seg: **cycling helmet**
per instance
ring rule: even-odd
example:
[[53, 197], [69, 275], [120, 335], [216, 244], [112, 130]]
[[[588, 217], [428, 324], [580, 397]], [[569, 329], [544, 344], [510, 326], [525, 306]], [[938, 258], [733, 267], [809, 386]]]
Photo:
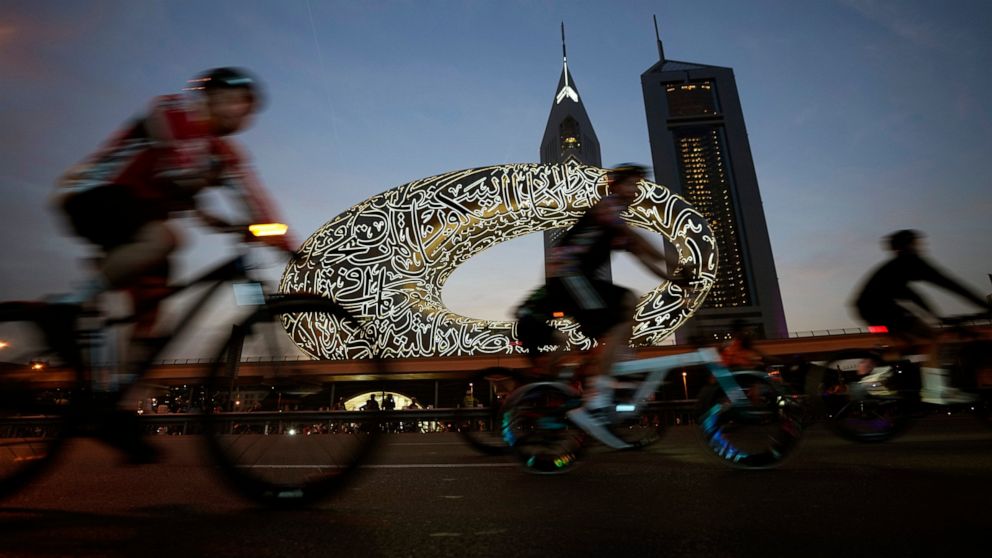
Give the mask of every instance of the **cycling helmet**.
[[609, 170], [609, 179], [611, 183], [614, 183], [632, 176], [635, 176], [643, 178], [647, 176], [648, 167], [634, 163], [624, 163]]
[[886, 238], [889, 248], [895, 252], [900, 252], [906, 249], [915, 241], [923, 236], [918, 230], [906, 229], [894, 232]]
[[241, 68], [231, 67], [221, 67], [205, 71], [190, 81], [191, 86], [185, 89], [190, 90], [197, 90], [207, 92], [223, 89], [246, 89], [252, 97], [253, 102], [258, 109], [263, 103], [263, 98], [261, 84], [251, 73]]

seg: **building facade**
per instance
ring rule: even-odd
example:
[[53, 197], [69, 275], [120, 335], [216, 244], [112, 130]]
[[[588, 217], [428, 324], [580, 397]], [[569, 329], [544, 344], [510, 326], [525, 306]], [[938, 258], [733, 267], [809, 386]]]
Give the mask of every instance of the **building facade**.
[[675, 335], [681, 344], [695, 335], [707, 340], [726, 339], [735, 324], [743, 325], [761, 338], [779, 338], [788, 336], [775, 266], [743, 115], [732, 68], [668, 60], [659, 39], [660, 61], [644, 72], [641, 77], [655, 179], [683, 197], [704, 215], [717, 236], [719, 264], [716, 282], [703, 306], [689, 323]]

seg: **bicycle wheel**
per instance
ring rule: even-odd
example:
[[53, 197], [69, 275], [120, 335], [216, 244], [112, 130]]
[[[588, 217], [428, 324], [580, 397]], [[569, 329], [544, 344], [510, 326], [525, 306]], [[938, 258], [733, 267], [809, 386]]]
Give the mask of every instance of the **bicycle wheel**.
[[472, 409], [460, 407], [456, 412], [456, 421], [460, 437], [471, 447], [484, 455], [505, 455], [510, 453], [511, 447], [503, 440], [502, 429], [502, 411], [504, 403], [511, 392], [523, 383], [521, 376], [512, 370], [504, 368], [491, 368], [477, 372], [469, 378], [468, 387], [473, 390], [475, 398], [484, 406]]
[[8, 303], [0, 305], [0, 414], [0, 498], [8, 496], [25, 486], [52, 463], [68, 434], [69, 424], [69, 400], [71, 389], [78, 380], [78, 372], [74, 367], [66, 365], [49, 347], [48, 340], [37, 323], [50, 308], [40, 304], [24, 303]]
[[786, 393], [780, 385], [769, 380], [766, 374], [753, 372], [736, 372], [733, 377], [748, 401], [734, 404], [718, 384], [709, 385], [700, 393], [697, 420], [702, 441], [708, 452], [722, 462], [732, 467], [746, 469], [762, 469], [778, 466], [798, 448], [802, 433], [802, 409], [800, 403]]
[[547, 474], [564, 473], [576, 465], [582, 452], [585, 436], [583, 432], [571, 424], [567, 417], [567, 412], [582, 405], [579, 393], [565, 384], [553, 382], [541, 382], [524, 386], [512, 394], [504, 405], [502, 417], [502, 431], [504, 440], [527, 472]]
[[[209, 399], [204, 416], [208, 445], [224, 476], [237, 490], [252, 500], [268, 506], [296, 506], [309, 505], [329, 496], [345, 484], [369, 455], [381, 430], [380, 425], [367, 414], [357, 411], [326, 411], [331, 405], [330, 384], [302, 374], [294, 361], [276, 360], [285, 348], [296, 350], [285, 333], [284, 324], [310, 322], [320, 315], [329, 317], [331, 326], [314, 334], [354, 338], [367, 335], [360, 322], [351, 314], [332, 301], [315, 297], [281, 296], [271, 298], [234, 331], [211, 370], [206, 387]], [[385, 371], [377, 358], [354, 365], [373, 375], [380, 375]]]
[[828, 427], [839, 436], [848, 440], [866, 443], [875, 443], [889, 440], [905, 431], [911, 422], [910, 411], [913, 397], [919, 398], [914, 381], [909, 391], [900, 390], [897, 384], [902, 383], [900, 377], [919, 373], [914, 370], [904, 370], [899, 363], [884, 363], [877, 353], [869, 351], [847, 351], [833, 356], [823, 364], [823, 369], [812, 394]]

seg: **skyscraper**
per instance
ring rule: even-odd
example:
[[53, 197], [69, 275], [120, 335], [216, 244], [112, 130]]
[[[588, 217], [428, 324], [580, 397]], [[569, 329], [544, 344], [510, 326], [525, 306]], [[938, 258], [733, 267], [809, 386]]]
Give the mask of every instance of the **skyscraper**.
[[[564, 30], [562, 22], [562, 36], [563, 68], [547, 123], [540, 150], [540, 163], [562, 163], [573, 161], [583, 164], [601, 167], [601, 154], [598, 139], [579, 95], [577, 87], [568, 69]], [[555, 245], [564, 233], [565, 229], [544, 231], [545, 261], [551, 247]], [[602, 278], [610, 279], [610, 268], [608, 264], [599, 272]]]
[[704, 215], [717, 236], [719, 255], [717, 279], [704, 304], [689, 324], [676, 334], [680, 343], [695, 333], [710, 339], [724, 339], [735, 322], [743, 322], [761, 337], [786, 337], [787, 331], [780, 291], [755, 171], [734, 75], [731, 68], [665, 59], [662, 41], [658, 38], [659, 61], [641, 75], [655, 180], [681, 195]]

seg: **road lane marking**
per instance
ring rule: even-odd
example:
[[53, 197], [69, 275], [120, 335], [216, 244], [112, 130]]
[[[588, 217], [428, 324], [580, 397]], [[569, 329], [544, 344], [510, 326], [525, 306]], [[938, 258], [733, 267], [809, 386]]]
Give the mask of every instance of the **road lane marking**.
[[[446, 463], [440, 463], [436, 464], [379, 464], [361, 465], [360, 468], [373, 469], [396, 469], [437, 468], [479, 468], [502, 467], [517, 467], [516, 463], [478, 463], [468, 464]], [[333, 469], [346, 468], [345, 466], [325, 465], [257, 465], [241, 465], [240, 468], [257, 469]]]

